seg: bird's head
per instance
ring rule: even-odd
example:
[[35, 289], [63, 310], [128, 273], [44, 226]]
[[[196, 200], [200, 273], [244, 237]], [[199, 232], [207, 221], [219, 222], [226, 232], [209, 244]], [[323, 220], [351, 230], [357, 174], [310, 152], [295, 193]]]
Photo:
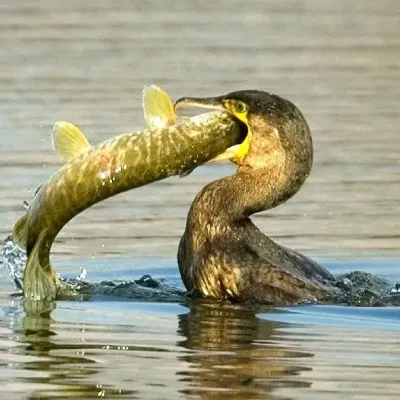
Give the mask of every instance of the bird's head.
[[298, 108], [291, 102], [279, 96], [267, 92], [256, 90], [241, 90], [221, 96], [204, 98], [184, 97], [175, 102], [175, 109], [185, 106], [193, 106], [216, 109], [227, 111], [247, 126], [248, 133], [246, 139], [240, 144], [229, 149], [217, 158], [222, 159], [230, 159], [240, 166], [261, 167], [267, 167], [274, 163], [283, 163], [289, 160], [299, 162], [310, 169], [312, 164], [312, 142], [309, 127], [304, 117]]

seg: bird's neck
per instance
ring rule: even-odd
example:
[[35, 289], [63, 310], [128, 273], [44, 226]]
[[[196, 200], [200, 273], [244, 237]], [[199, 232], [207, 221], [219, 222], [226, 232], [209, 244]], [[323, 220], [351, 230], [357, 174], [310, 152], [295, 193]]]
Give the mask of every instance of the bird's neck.
[[246, 166], [240, 167], [234, 175], [215, 181], [203, 188], [194, 201], [188, 216], [188, 228], [193, 230], [197, 224], [203, 231], [204, 225], [211, 226], [226, 226], [247, 218], [251, 215], [277, 206], [291, 197], [298, 191], [304, 182], [309, 172], [309, 168], [300, 168], [294, 164], [284, 162], [271, 166], [263, 168], [254, 168]]

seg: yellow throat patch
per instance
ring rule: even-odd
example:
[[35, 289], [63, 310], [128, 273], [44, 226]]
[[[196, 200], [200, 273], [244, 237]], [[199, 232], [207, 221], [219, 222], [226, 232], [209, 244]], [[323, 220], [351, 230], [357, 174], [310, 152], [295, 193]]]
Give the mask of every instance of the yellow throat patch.
[[229, 148], [223, 153], [213, 159], [219, 161], [228, 159], [234, 162], [238, 162], [244, 158], [247, 154], [249, 150], [250, 146], [250, 142], [252, 135], [251, 131], [248, 124], [248, 112], [246, 104], [242, 102], [233, 100], [225, 100], [223, 103], [224, 108], [234, 115], [238, 119], [242, 122], [246, 124], [248, 130], [247, 135], [245, 139], [241, 144], [233, 146]]

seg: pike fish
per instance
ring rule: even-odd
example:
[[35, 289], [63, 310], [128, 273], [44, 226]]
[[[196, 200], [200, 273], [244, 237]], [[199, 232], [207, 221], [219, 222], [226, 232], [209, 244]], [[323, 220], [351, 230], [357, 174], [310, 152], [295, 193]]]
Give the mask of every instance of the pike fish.
[[26, 252], [28, 259], [24, 273], [23, 291], [25, 299], [51, 301], [57, 297], [58, 282], [50, 261], [50, 253], [53, 242], [62, 227], [78, 214], [92, 205], [117, 194], [174, 175], [186, 175], [198, 166], [222, 154], [229, 148], [242, 142], [245, 136], [242, 125], [231, 115], [225, 112], [216, 111], [198, 115], [178, 122], [171, 100], [165, 92], [154, 86], [144, 89], [143, 103], [145, 118], [149, 128], [138, 132], [121, 134], [92, 147], [81, 131], [69, 122], [59, 122], [54, 125], [52, 140], [54, 149], [66, 163], [49, 178], [38, 190], [25, 215], [18, 220], [14, 227], [14, 239]]

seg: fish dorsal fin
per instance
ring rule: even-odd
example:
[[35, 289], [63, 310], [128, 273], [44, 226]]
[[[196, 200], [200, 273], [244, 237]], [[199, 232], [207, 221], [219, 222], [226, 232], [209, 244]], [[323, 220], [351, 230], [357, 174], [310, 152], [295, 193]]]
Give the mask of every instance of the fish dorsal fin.
[[88, 141], [84, 135], [79, 128], [72, 124], [68, 122], [61, 121], [55, 123], [53, 128], [52, 141], [54, 151], [59, 155], [62, 160], [68, 161], [83, 152], [88, 151], [91, 147]]
[[176, 123], [176, 116], [172, 101], [165, 91], [154, 85], [144, 87], [143, 92], [143, 109], [146, 122], [149, 128], [162, 128]]
[[19, 219], [15, 224], [13, 230], [13, 236], [14, 242], [16, 242], [21, 248], [26, 249], [27, 237], [27, 215], [25, 215]]

